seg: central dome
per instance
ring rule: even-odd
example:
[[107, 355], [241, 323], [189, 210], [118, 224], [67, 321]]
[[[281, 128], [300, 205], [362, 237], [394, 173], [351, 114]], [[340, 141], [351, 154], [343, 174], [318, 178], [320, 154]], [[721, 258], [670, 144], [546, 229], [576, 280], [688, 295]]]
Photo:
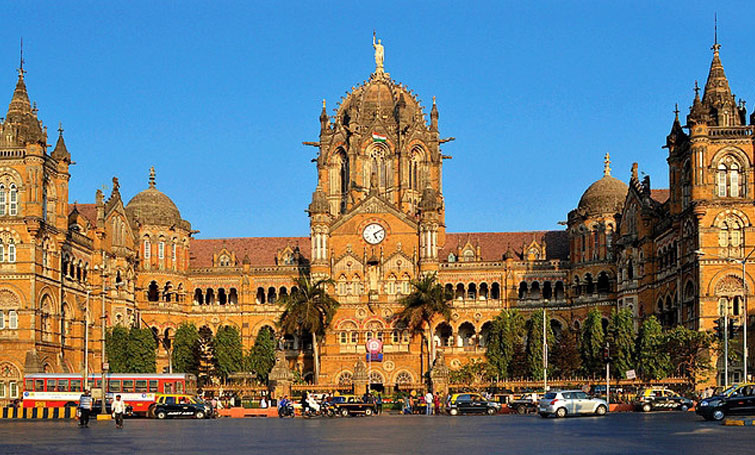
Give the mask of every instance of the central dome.
[[375, 118], [390, 118], [394, 116], [399, 108], [403, 118], [408, 120], [413, 118], [418, 114], [422, 115], [423, 111], [418, 99], [407, 87], [392, 80], [387, 73], [373, 73], [369, 80], [360, 85], [353, 87], [339, 107], [337, 116], [347, 124], [356, 121], [363, 124], [371, 124]]
[[155, 188], [154, 173], [154, 169], [150, 169], [150, 187], [136, 195], [128, 202], [125, 209], [132, 222], [136, 222], [143, 225], [162, 225], [166, 226], [179, 225], [186, 223], [181, 217], [179, 210], [173, 201], [166, 195]]
[[605, 176], [592, 184], [588, 188], [584, 193], [579, 201], [578, 208], [584, 210], [589, 214], [610, 213], [614, 213], [621, 212], [625, 201], [628, 190], [628, 186], [623, 182], [609, 175]]

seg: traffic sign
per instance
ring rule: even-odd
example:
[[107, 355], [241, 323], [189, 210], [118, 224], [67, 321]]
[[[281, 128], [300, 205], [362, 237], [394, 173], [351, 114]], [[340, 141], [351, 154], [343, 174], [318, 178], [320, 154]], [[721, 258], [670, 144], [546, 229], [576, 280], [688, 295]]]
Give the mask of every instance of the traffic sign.
[[372, 338], [367, 341], [366, 346], [367, 351], [371, 354], [377, 354], [381, 352], [383, 345], [382, 341], [378, 339]]

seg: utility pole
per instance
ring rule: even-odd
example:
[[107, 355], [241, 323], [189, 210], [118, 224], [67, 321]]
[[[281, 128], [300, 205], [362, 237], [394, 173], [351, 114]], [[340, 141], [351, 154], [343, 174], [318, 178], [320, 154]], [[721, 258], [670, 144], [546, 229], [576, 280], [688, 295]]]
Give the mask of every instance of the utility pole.
[[724, 310], [724, 362], [725, 388], [728, 388], [729, 384], [728, 365], [728, 302]]
[[605, 356], [606, 368], [606, 403], [610, 405], [610, 347], [609, 343], [606, 343], [604, 352]]
[[[548, 362], [547, 358], [548, 352], [546, 330], [546, 326], [547, 322], [546, 315], [546, 308], [544, 304], [543, 309], [543, 324], [542, 322], [543, 330], [543, 343], [543, 375], [544, 393], [548, 391], [547, 384], [547, 372]], [[547, 300], [545, 302], [547, 305]]]
[[742, 261], [742, 275], [743, 297], [744, 315], [743, 324], [743, 364], [744, 382], [748, 382], [748, 339], [747, 341], [749, 317], [748, 313], [747, 296], [748, 292], [746, 286], [746, 263], [749, 257], [755, 250], [753, 250]]
[[87, 285], [86, 300], [85, 308], [84, 325], [85, 338], [84, 353], [84, 363], [83, 380], [82, 384], [86, 385], [88, 377], [88, 371], [89, 367], [88, 363], [89, 349], [89, 306], [90, 296], [91, 290], [89, 285]]

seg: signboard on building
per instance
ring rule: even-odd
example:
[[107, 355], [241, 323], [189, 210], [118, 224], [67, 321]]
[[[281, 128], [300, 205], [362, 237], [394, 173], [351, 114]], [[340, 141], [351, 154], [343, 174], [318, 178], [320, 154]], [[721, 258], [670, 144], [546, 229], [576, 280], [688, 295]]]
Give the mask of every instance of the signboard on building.
[[382, 362], [383, 360], [383, 354], [381, 353], [376, 353], [372, 354], [367, 352], [366, 357], [366, 361], [369, 362]]
[[637, 378], [636, 373], [634, 369], [626, 371], [625, 376], [626, 374], [626, 378], [632, 380]]

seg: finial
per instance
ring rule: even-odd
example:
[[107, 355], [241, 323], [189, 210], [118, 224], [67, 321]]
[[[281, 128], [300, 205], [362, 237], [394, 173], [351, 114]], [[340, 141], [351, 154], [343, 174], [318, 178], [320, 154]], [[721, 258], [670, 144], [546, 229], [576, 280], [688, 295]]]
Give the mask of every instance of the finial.
[[610, 164], [610, 156], [608, 152], [607, 152], [604, 157], [604, 176], [610, 176], [611, 171]]
[[673, 112], [675, 113], [675, 120], [676, 120], [680, 119], [678, 117], [679, 112], [680, 112], [678, 108], [678, 103], [675, 103], [675, 108]]
[[376, 69], [375, 74], [384, 74], [384, 48], [379, 38], [376, 42], [376, 33], [373, 29], [373, 47], [375, 50], [375, 56], [374, 54], [375, 59]]
[[24, 61], [25, 63], [23, 56], [23, 39], [21, 36], [20, 47], [20, 64], [18, 69], [19, 77], [23, 78], [24, 73], [27, 72], [23, 69]]
[[699, 95], [700, 88], [697, 80], [695, 80], [695, 84], [694, 89], [696, 97], [700, 96]]
[[714, 44], [711, 49], [716, 53], [718, 52], [721, 46], [718, 42], [717, 33], [717, 13], [714, 13]]
[[432, 97], [433, 105], [436, 105], [436, 96], [434, 96]]
[[322, 102], [322, 106], [324, 110], [326, 107], [326, 99], [323, 99]]
[[60, 136], [62, 136], [64, 131], [63, 127], [62, 126], [62, 122], [59, 122], [59, 126], [58, 131]]
[[149, 187], [151, 188], [155, 188], [155, 171], [154, 167], [150, 167], [149, 176]]

